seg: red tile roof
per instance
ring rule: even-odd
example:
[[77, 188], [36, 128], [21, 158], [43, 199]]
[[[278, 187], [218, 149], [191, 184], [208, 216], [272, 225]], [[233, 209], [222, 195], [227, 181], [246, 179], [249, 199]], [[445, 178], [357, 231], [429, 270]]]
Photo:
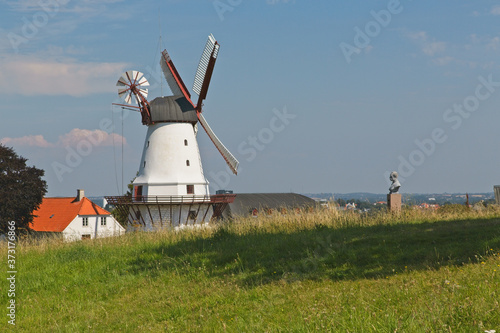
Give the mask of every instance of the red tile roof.
[[61, 232], [73, 221], [76, 216], [81, 215], [85, 216], [92, 215], [110, 215], [110, 213], [97, 205], [85, 197], [78, 202], [73, 196], [69, 198], [44, 198], [38, 210], [32, 212], [35, 216], [33, 222], [30, 227], [35, 231], [56, 232]]

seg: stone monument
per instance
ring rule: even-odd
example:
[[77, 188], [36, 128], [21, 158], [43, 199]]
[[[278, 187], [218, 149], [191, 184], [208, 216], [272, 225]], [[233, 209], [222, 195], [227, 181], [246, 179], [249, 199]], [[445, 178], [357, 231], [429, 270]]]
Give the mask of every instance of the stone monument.
[[388, 208], [390, 212], [400, 212], [401, 210], [401, 194], [398, 193], [399, 189], [401, 186], [400, 182], [398, 180], [398, 173], [394, 170], [390, 175], [389, 179], [390, 179], [392, 183], [389, 189], [390, 192], [387, 196]]

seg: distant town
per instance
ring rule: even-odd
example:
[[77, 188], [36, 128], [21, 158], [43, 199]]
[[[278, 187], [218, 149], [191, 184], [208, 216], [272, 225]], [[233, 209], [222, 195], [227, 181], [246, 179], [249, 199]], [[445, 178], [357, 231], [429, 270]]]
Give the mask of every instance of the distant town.
[[[429, 194], [413, 193], [402, 193], [402, 202], [407, 205], [418, 206], [425, 208], [431, 208], [451, 204], [466, 204], [473, 205], [481, 202], [486, 205], [495, 203], [495, 196], [493, 192], [488, 192], [484, 193], [433, 193]], [[340, 207], [344, 207], [360, 209], [369, 209], [381, 205], [387, 205], [387, 194], [377, 194], [371, 193], [358, 192], [354, 193], [322, 193], [316, 194], [306, 193], [305, 195], [317, 201], [335, 201]]]

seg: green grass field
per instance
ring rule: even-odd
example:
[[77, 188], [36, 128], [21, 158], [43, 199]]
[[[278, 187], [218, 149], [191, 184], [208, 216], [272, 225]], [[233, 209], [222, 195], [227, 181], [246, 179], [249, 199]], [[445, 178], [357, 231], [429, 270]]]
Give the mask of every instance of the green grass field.
[[[136, 233], [117, 238], [67, 243], [46, 240], [34, 245], [24, 241], [17, 247], [16, 316], [16, 332], [222, 332], [471, 332], [500, 331], [500, 211], [492, 209], [437, 212], [404, 211], [399, 216], [382, 213], [376, 215], [342, 214], [328, 210], [305, 215], [263, 216], [256, 219], [240, 219], [216, 227], [176, 232]], [[7, 281], [3, 279], [1, 293], [2, 304], [8, 304]], [[3, 327], [9, 328], [7, 315], [3, 315]], [[0, 254], [7, 259], [6, 244]]]

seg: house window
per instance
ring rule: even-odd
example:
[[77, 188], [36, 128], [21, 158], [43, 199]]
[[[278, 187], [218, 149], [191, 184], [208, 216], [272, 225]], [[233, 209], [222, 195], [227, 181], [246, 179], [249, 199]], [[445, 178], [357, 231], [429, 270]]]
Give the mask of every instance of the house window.
[[187, 194], [194, 194], [194, 185], [187, 185]]
[[184, 141], [184, 145], [187, 146], [188, 146], [188, 142], [186, 138]]
[[188, 218], [194, 220], [197, 218], [197, 212], [193, 210], [190, 210], [189, 213]]
[[88, 217], [83, 217], [82, 220], [82, 225], [83, 227], [87, 227], [88, 225]]
[[91, 235], [89, 234], [83, 234], [81, 239], [83, 240], [87, 240], [91, 239]]
[[106, 217], [101, 217], [101, 226], [106, 226]]
[[190, 166], [190, 161], [188, 160], [186, 160], [186, 166]]

